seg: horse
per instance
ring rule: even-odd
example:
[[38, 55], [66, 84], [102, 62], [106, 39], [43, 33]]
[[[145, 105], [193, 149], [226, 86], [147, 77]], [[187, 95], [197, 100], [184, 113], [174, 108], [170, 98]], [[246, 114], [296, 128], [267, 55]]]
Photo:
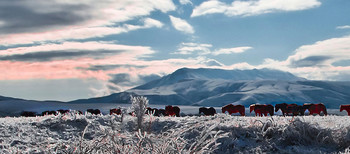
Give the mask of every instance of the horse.
[[87, 109], [87, 112], [95, 115], [101, 114], [100, 110], [98, 109]]
[[288, 105], [286, 109], [287, 113], [290, 113], [294, 116], [296, 116], [300, 114], [300, 115], [304, 115], [305, 112], [304, 107], [296, 104], [291, 104], [289, 105]]
[[274, 108], [271, 104], [267, 104], [269, 105], [266, 105], [266, 109], [267, 111], [270, 115], [271, 116], [275, 115], [274, 114]]
[[255, 115], [255, 116], [260, 115], [258, 116], [263, 116], [263, 115], [267, 116], [267, 114], [271, 114], [269, 115], [272, 116], [274, 115], [274, 110], [272, 105], [263, 105], [257, 104], [254, 104], [250, 105], [250, 114], [254, 109]]
[[56, 113], [64, 114], [69, 113], [69, 110], [60, 109], [56, 111], [58, 112]]
[[325, 116], [326, 115], [327, 117], [327, 110], [325, 106], [323, 105], [325, 104], [320, 103], [318, 104], [304, 104], [303, 107], [304, 110], [308, 109], [310, 113], [310, 115], [317, 114], [322, 115], [319, 113], [323, 112]]
[[41, 115], [43, 116], [48, 115], [57, 115], [57, 112], [55, 111], [43, 111]]
[[212, 116], [216, 114], [216, 110], [212, 107], [208, 108], [204, 107], [200, 107], [202, 108], [199, 108], [199, 114], [203, 113], [203, 114], [207, 116], [210, 115]]
[[222, 113], [225, 113], [226, 111], [231, 115], [233, 113], [238, 113], [238, 112], [242, 115], [240, 116], [245, 116], [245, 107], [242, 105], [235, 105], [229, 104], [223, 107], [222, 108]]
[[287, 108], [288, 104], [284, 103], [280, 103], [282, 104], [276, 104], [275, 107], [275, 112], [278, 112], [278, 110], [281, 110], [284, 117], [287, 113]]
[[276, 104], [275, 107], [275, 112], [278, 112], [276, 111], [281, 110], [283, 115], [284, 116], [288, 115], [290, 113], [294, 116], [299, 115], [299, 113], [302, 115], [304, 115], [305, 109], [304, 111], [303, 107], [296, 104], [289, 104], [283, 103], [281, 104]]
[[[147, 107], [146, 110], [146, 114], [151, 114], [155, 116], [159, 116], [162, 115], [160, 114], [165, 115], [165, 112], [164, 114], [165, 110], [161, 109]], [[164, 112], [160, 113], [160, 110], [163, 110]]]
[[110, 115], [116, 114], [117, 115], [121, 115], [122, 113], [121, 109], [119, 108], [112, 108], [114, 109], [110, 109]]
[[28, 111], [22, 111], [20, 114], [20, 116], [29, 117], [36, 117], [36, 112]]
[[177, 106], [173, 106], [169, 105], [165, 107], [165, 114], [168, 116], [173, 116], [180, 117], [180, 108]]
[[349, 117], [350, 115], [350, 105], [340, 105], [340, 112], [343, 112], [341, 111], [346, 110], [348, 114]]
[[157, 109], [159, 110], [155, 112], [157, 112], [156, 115], [159, 116], [166, 116], [166, 110], [164, 109]]

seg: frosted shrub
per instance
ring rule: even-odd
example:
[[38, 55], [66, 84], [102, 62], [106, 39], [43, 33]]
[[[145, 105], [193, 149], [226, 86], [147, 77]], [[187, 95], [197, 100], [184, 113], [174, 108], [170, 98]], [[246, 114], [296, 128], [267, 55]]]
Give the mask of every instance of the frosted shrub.
[[134, 96], [136, 97], [131, 96], [132, 108], [137, 119], [137, 129], [141, 129], [142, 130], [143, 126], [142, 128], [143, 119], [145, 115], [146, 109], [148, 105], [148, 101], [149, 102], [147, 98], [143, 96]]

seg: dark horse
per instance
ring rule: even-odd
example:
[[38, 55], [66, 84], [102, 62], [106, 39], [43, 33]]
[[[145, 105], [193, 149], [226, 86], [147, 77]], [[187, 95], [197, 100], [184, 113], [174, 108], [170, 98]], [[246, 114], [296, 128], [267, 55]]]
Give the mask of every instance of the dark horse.
[[222, 108], [222, 113], [228, 112], [231, 116], [232, 113], [238, 113], [238, 112], [242, 115], [240, 116], [245, 116], [245, 107], [242, 105], [235, 105], [229, 104], [223, 107]]
[[304, 110], [303, 106], [300, 106], [296, 104], [289, 104], [284, 103], [280, 104], [276, 104], [275, 107], [275, 112], [278, 112], [276, 111], [281, 110], [283, 115], [284, 116], [288, 115], [290, 112], [293, 116], [300, 115], [298, 114], [303, 115], [304, 115], [305, 110]]
[[210, 115], [212, 116], [216, 114], [216, 110], [212, 107], [208, 108], [204, 107], [200, 107], [202, 108], [199, 108], [199, 114], [203, 113], [203, 114], [207, 116]]
[[165, 107], [165, 114], [168, 116], [173, 116], [180, 117], [180, 108], [177, 106], [173, 106], [169, 105]]
[[147, 107], [146, 112], [146, 114], [157, 116], [159, 117], [160, 116], [165, 116], [166, 114], [165, 115], [165, 110], [164, 109], [160, 109]]
[[36, 112], [28, 111], [22, 111], [20, 114], [20, 116], [29, 117], [36, 117], [37, 116]]
[[95, 115], [101, 114], [100, 110], [98, 109], [87, 109], [87, 112]]
[[340, 112], [343, 112], [341, 111], [346, 110], [348, 114], [349, 117], [350, 115], [350, 105], [340, 105]]
[[55, 111], [43, 111], [41, 115], [43, 116], [48, 115], [57, 115], [57, 112]]
[[250, 111], [251, 113], [254, 109], [255, 115], [255, 116], [260, 115], [258, 116], [263, 116], [263, 115], [267, 116], [267, 114], [271, 114], [269, 115], [272, 116], [274, 115], [274, 107], [271, 105], [270, 104], [268, 105], [253, 104], [251, 105], [250, 106]]
[[321, 115], [321, 112], [325, 113], [323, 114], [327, 116], [327, 110], [324, 104], [320, 103], [318, 104], [304, 104], [303, 107], [304, 110], [308, 109], [310, 113], [310, 115], [317, 114]]
[[69, 110], [60, 109], [56, 111], [58, 112], [56, 113], [59, 113], [63, 115], [69, 113]]

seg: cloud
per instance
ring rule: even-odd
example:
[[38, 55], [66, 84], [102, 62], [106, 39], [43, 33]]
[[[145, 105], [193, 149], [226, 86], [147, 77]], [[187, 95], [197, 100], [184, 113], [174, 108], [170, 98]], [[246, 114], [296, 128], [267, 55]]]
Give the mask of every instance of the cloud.
[[246, 51], [247, 50], [252, 49], [252, 47], [246, 46], [230, 48], [223, 48], [216, 50], [212, 51], [211, 48], [214, 47], [210, 44], [191, 43], [181, 43], [178, 49], [178, 51], [171, 53], [174, 54], [179, 54], [186, 55], [195, 54], [195, 53], [199, 55], [209, 55], [209, 54], [217, 56], [217, 55], [224, 54], [231, 54], [242, 53]]
[[317, 7], [322, 3], [317, 0], [254, 0], [242, 1], [240, 0], [234, 1], [230, 4], [223, 3], [217, 0], [213, 0], [204, 2], [198, 6], [195, 7], [191, 16], [192, 17], [202, 16], [209, 14], [222, 13], [228, 16], [251, 16], [269, 13], [284, 11], [293, 11], [304, 10]]
[[205, 55], [203, 54], [208, 54], [210, 53], [210, 49], [212, 46], [211, 44], [207, 44], [191, 43], [181, 43], [180, 47], [179, 47], [178, 51], [177, 51], [172, 54], [179, 54], [186, 55], [193, 54], [195, 52], [201, 52], [198, 54]]
[[287, 71], [297, 75], [308, 79], [317, 80], [350, 80], [345, 78], [345, 76], [349, 75], [350, 69], [350, 65], [346, 65], [338, 66], [335, 64], [338, 62], [346, 61], [350, 60], [350, 36], [343, 36], [345, 37], [333, 38], [317, 42], [310, 45], [304, 45], [296, 49], [293, 55], [290, 55], [286, 60], [282, 61], [275, 60], [271, 59], [266, 59], [264, 63], [256, 67], [259, 68], [272, 68]]
[[[0, 79], [5, 81], [14, 80], [39, 80], [43, 79], [52, 80], [81, 79], [79, 80], [93, 79], [98, 81], [102, 85], [97, 87], [91, 87], [90, 90], [98, 96], [104, 96], [116, 92], [120, 92], [145, 83], [158, 77], [171, 73], [176, 70], [183, 67], [197, 68], [206, 67], [219, 67], [224, 65], [213, 59], [209, 59], [204, 57], [200, 57], [181, 59], [145, 60], [144, 57], [149, 57], [156, 52], [147, 46], [134, 46], [115, 44], [112, 42], [91, 42], [68, 42], [53, 44], [40, 45], [29, 47], [22, 47], [12, 48], [0, 51], [0, 70], [7, 70], [2, 72]], [[187, 45], [192, 44], [187, 42]]]
[[336, 29], [350, 29], [350, 25], [345, 25], [343, 26], [337, 26]]
[[176, 30], [189, 34], [193, 34], [195, 32], [193, 28], [188, 22], [184, 20], [170, 15], [170, 17], [169, 15], [172, 24]]
[[[84, 39], [122, 33], [130, 30], [123, 26], [115, 27], [115, 25], [119, 25], [126, 21], [138, 19], [148, 15], [152, 12], [158, 10], [164, 13], [166, 12], [175, 10], [176, 8], [171, 0], [150, 0], [140, 1], [136, 0], [120, 1], [101, 0], [97, 3], [92, 0], [79, 0], [72, 2], [56, 0], [48, 1], [42, 0], [38, 0], [34, 3], [29, 0], [19, 0], [15, 2], [8, 0], [0, 1], [0, 28], [0, 45], [30, 44], [35, 42], [50, 41], [73, 39]], [[162, 27], [162, 23], [153, 19], [147, 18], [144, 21], [144, 25], [138, 28]]]
[[0, 60], [19, 61], [40, 61], [61, 60], [83, 58], [87, 58], [100, 59], [108, 56], [123, 55], [130, 54], [129, 58], [130, 57], [137, 57], [133, 55], [137, 55], [143, 56], [155, 53], [148, 47], [136, 46], [132, 46], [112, 44], [97, 42], [66, 42], [59, 44], [49, 44], [37, 46], [25, 47], [12, 48], [5, 50], [0, 50]]
[[69, 39], [73, 40], [86, 39], [96, 37], [101, 37], [114, 34], [119, 34], [140, 29], [152, 28], [153, 27], [161, 28], [164, 24], [159, 21], [151, 18], [143, 19], [143, 25], [135, 25], [125, 24], [121, 26], [117, 27], [97, 27], [77, 28], [65, 29], [61, 30], [38, 33], [18, 34], [7, 36], [9, 37], [0, 38], [0, 45], [8, 45], [25, 44], [29, 44], [37, 42], [54, 41], [61, 41]]
[[302, 46], [297, 49], [296, 50], [294, 55], [288, 57], [287, 61], [291, 67], [302, 67], [325, 66], [330, 66], [334, 63], [338, 61], [346, 60], [350, 59], [350, 36], [343, 36], [345, 37], [338, 38], [334, 38], [322, 41], [316, 42], [315, 44], [307, 45]]
[[192, 5], [194, 4], [190, 1], [192, 0], [179, 0], [180, 4], [185, 5], [189, 4]]
[[252, 49], [252, 47], [251, 47], [245, 46], [247, 47], [242, 47], [228, 48], [224, 48], [217, 50], [211, 53], [214, 55], [227, 54], [238, 53], [242, 53], [246, 51], [247, 50]]

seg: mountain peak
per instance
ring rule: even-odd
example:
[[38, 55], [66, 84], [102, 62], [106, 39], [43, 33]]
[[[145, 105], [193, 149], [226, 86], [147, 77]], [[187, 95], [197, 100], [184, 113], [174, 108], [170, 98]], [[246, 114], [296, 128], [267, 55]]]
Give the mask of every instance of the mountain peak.
[[296, 76], [288, 72], [278, 71], [280, 70], [266, 69], [238, 70], [240, 69], [229, 70], [209, 68], [188, 68], [184, 67], [179, 69], [172, 73], [157, 80], [147, 83], [144, 85], [137, 87], [137, 89], [147, 89], [159, 86], [168, 85], [187, 80], [191, 79], [202, 80], [223, 80], [236, 81], [259, 80], [276, 80], [293, 81], [306, 80]]

